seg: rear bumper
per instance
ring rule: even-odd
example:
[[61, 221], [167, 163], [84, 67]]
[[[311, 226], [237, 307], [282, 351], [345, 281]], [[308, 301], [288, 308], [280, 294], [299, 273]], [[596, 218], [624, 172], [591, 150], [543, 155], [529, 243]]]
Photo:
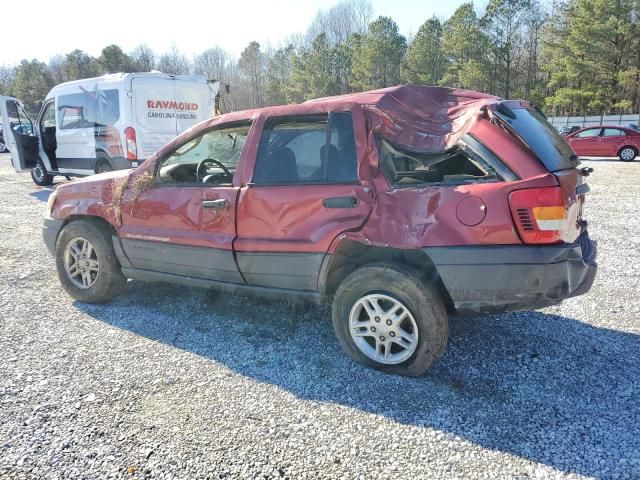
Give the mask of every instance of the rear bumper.
[[61, 220], [57, 220], [49, 217], [45, 217], [43, 221], [43, 228], [42, 233], [44, 242], [49, 252], [54, 256], [55, 250], [55, 246], [58, 235], [63, 226], [64, 222]]
[[511, 310], [536, 309], [556, 304], [567, 298], [586, 293], [592, 286], [597, 271], [596, 254], [596, 243], [589, 239], [586, 230], [574, 244], [543, 246], [477, 246], [431, 247], [424, 249], [433, 262], [452, 300], [457, 313], [463, 314], [484, 313], [494, 313]]

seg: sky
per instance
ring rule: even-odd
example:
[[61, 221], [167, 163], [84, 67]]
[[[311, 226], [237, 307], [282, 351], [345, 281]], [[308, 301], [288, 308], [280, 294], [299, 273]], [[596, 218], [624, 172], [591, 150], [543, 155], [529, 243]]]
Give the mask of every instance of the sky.
[[[33, 0], [28, 3], [10, 0], [3, 5], [3, 18], [16, 21], [5, 21], [2, 28], [5, 38], [0, 49], [0, 65], [15, 64], [24, 59], [37, 59], [47, 62], [53, 55], [79, 49], [98, 57], [103, 47], [113, 43], [120, 45], [126, 53], [142, 43], [147, 43], [158, 55], [166, 51], [175, 43], [181, 51], [191, 56], [211, 47], [218, 45], [237, 57], [250, 41], [255, 40], [264, 45], [277, 46], [291, 34], [305, 31], [319, 9], [327, 9], [338, 0], [195, 0], [178, 2], [137, 0], [107, 0], [102, 2], [59, 0]], [[434, 14], [444, 19], [450, 16], [463, 0], [372, 0], [374, 16], [384, 15], [394, 18], [403, 35], [415, 34], [422, 23]]]

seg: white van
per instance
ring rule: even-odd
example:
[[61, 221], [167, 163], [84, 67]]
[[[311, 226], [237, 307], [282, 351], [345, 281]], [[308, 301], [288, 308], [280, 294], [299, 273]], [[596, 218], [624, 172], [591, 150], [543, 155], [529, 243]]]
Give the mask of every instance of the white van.
[[73, 176], [84, 176], [107, 171], [135, 167], [167, 142], [185, 130], [214, 114], [215, 101], [219, 91], [219, 83], [200, 76], [172, 75], [152, 72], [148, 73], [122, 73], [64, 83], [56, 86], [48, 93], [35, 123], [29, 117], [20, 101], [12, 97], [0, 97], [0, 111], [2, 118], [5, 142], [11, 153], [11, 161], [16, 171], [30, 170], [34, 182], [39, 185], [51, 185], [54, 175]]

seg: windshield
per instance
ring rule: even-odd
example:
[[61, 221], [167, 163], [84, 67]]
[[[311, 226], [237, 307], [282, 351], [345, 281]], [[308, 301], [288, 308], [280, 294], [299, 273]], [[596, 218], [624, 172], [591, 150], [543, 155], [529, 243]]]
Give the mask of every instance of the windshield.
[[495, 112], [498, 118], [505, 122], [534, 153], [550, 172], [573, 168], [579, 165], [579, 160], [567, 142], [546, 119], [542, 113], [532, 108], [517, 108], [511, 109], [502, 103]]

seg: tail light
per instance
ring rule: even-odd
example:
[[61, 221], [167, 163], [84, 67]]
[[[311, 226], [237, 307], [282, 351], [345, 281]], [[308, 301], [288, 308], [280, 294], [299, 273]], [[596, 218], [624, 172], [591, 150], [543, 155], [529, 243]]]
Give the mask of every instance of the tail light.
[[133, 161], [137, 160], [137, 150], [136, 135], [134, 127], [128, 127], [124, 130], [126, 141], [126, 157], [129, 161]]
[[509, 205], [521, 239], [526, 244], [550, 244], [564, 242], [568, 227], [568, 219], [567, 212], [560, 187], [543, 187], [512, 191], [509, 197]]

